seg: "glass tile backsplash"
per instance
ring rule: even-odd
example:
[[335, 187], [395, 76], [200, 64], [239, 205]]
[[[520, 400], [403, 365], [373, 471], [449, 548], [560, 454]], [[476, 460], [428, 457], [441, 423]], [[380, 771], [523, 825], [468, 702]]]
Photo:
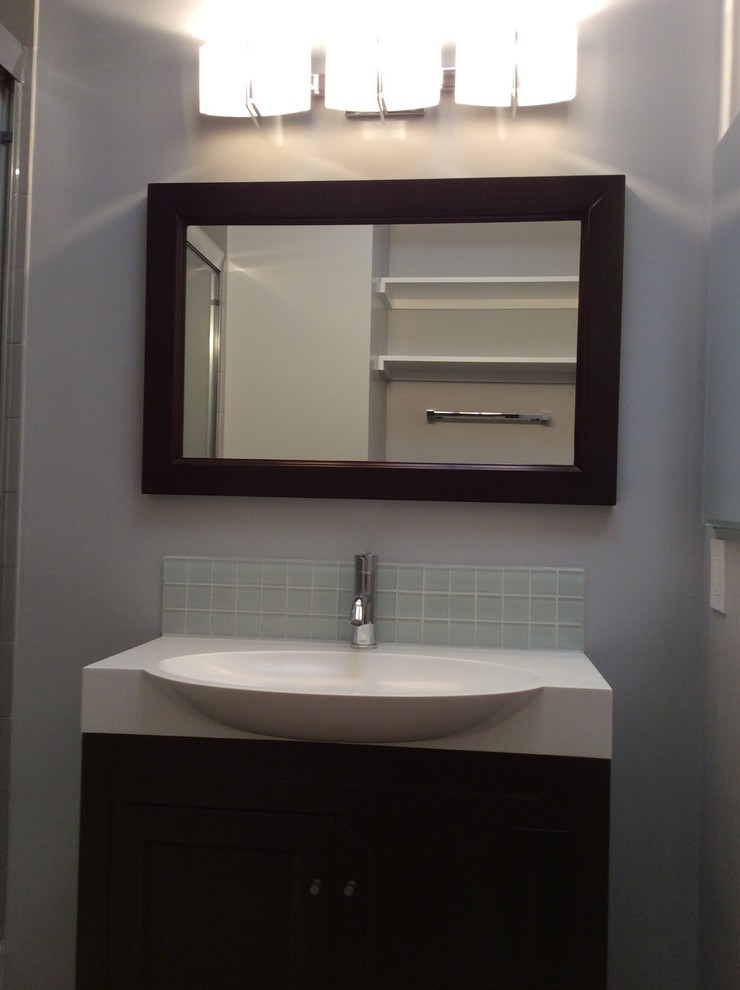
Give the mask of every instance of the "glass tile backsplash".
[[[571, 568], [470, 566], [380, 563], [377, 578], [376, 633], [379, 642], [440, 646], [583, 650], [585, 571]], [[176, 634], [342, 641], [350, 639], [349, 615], [353, 592], [354, 561], [250, 559], [168, 557], [164, 559], [162, 618], [162, 634]]]

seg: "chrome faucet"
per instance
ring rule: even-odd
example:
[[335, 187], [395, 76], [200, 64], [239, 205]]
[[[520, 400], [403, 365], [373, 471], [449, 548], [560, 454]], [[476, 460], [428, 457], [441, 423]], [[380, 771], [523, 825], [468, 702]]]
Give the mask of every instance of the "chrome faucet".
[[355, 587], [350, 619], [352, 630], [352, 636], [351, 647], [358, 649], [371, 649], [376, 647], [375, 628], [375, 605], [377, 556], [370, 553], [364, 553], [355, 556]]

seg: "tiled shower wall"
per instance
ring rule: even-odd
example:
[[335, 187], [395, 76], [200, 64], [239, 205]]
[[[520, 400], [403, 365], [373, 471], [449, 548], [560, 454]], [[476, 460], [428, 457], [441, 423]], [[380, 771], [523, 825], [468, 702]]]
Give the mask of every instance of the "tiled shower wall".
[[[378, 642], [443, 646], [530, 649], [584, 649], [584, 570], [570, 568], [427, 565], [380, 562], [377, 581], [376, 628]], [[191, 557], [169, 557], [164, 559], [162, 634], [181, 634], [339, 641], [350, 639], [349, 617], [354, 583], [354, 561], [238, 559]]]

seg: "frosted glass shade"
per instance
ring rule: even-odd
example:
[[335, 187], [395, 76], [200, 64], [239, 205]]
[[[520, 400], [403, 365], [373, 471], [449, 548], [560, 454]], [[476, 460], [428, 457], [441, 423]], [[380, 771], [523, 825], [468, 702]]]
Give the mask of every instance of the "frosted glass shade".
[[576, 94], [577, 72], [577, 27], [573, 24], [556, 24], [544, 22], [520, 27], [518, 31], [517, 48], [517, 102], [519, 106], [540, 105], [572, 100]]
[[247, 47], [245, 42], [210, 42], [202, 45], [199, 52], [200, 113], [208, 115], [231, 117], [246, 117], [250, 115], [247, 105], [249, 82], [247, 70]]
[[455, 102], [461, 104], [508, 107], [511, 103], [515, 82], [516, 54], [516, 32], [513, 23], [502, 22], [494, 25], [486, 25], [486, 29], [479, 25], [479, 29], [459, 38], [456, 47], [455, 88]]
[[390, 112], [432, 107], [439, 104], [442, 82], [442, 67], [441, 44], [417, 31], [414, 35], [401, 33], [385, 36], [380, 42], [381, 66], [380, 76], [381, 94], [385, 108]]
[[205, 43], [200, 50], [200, 112], [209, 115], [236, 117], [252, 116], [249, 105], [261, 116], [273, 116], [310, 110], [311, 101], [311, 51], [309, 43], [288, 39], [280, 39], [273, 41], [231, 42], [225, 41]]
[[577, 71], [577, 27], [572, 24], [557, 24], [546, 20], [517, 27], [512, 22], [489, 23], [476, 32], [461, 37], [456, 44], [455, 103], [483, 106], [509, 106], [515, 87], [517, 104], [521, 106], [538, 105], [567, 101], [575, 98]]
[[261, 116], [273, 116], [308, 111], [311, 105], [311, 50], [310, 43], [299, 38], [286, 37], [250, 42], [248, 46], [248, 67], [251, 80], [251, 94], [252, 102]]
[[325, 104], [327, 108], [355, 112], [378, 112], [381, 106], [389, 112], [410, 110], [434, 106], [439, 103], [442, 80], [441, 44], [433, 39], [428, 39], [418, 33], [413, 34], [399, 33], [378, 38], [372, 35], [361, 36], [355, 33], [347, 37], [333, 39], [326, 48]]
[[379, 108], [378, 97], [378, 77], [379, 69], [378, 42], [374, 36], [351, 36], [347, 38], [333, 38], [326, 46], [325, 81], [325, 106], [329, 109], [360, 112], [377, 112]]

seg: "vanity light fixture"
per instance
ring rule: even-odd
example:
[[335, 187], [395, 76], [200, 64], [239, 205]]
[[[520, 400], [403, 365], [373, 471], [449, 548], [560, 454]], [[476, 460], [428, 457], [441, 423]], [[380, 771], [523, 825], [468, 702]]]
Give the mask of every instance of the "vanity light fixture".
[[326, 108], [344, 111], [348, 117], [418, 115], [439, 103], [441, 90], [455, 88], [455, 103], [494, 107], [532, 106], [573, 100], [576, 90], [577, 26], [544, 20], [517, 26], [510, 20], [488, 20], [485, 25], [477, 25], [455, 42], [455, 68], [442, 68], [442, 43], [429, 35], [407, 30], [344, 34], [331, 38], [326, 46], [324, 75], [312, 74], [310, 43], [302, 39], [276, 35], [267, 39], [211, 41], [200, 48], [200, 113], [218, 116], [259, 118], [309, 111], [312, 93], [323, 92]]

